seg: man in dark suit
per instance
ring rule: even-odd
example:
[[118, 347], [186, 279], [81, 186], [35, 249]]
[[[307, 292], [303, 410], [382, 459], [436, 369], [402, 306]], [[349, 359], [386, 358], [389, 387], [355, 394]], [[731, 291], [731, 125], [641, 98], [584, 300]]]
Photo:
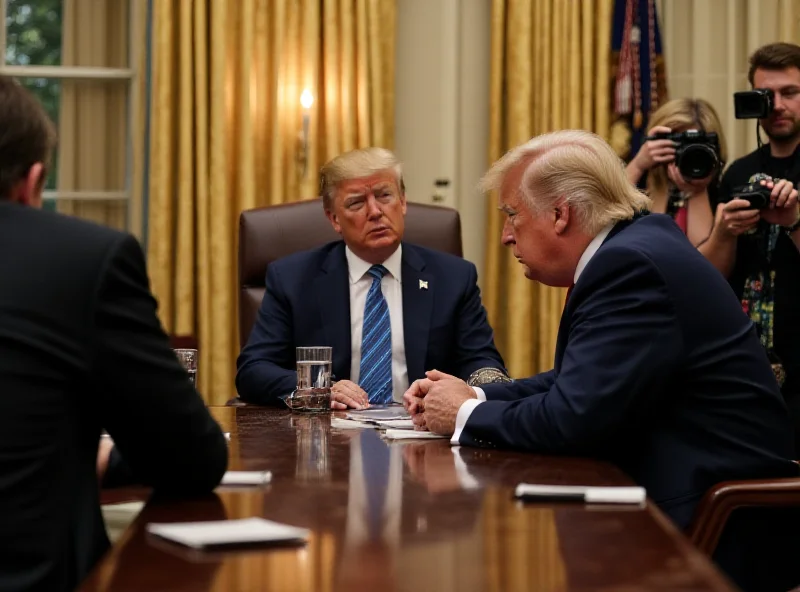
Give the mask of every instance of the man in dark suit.
[[392, 152], [378, 147], [348, 152], [330, 161], [321, 169], [321, 190], [325, 213], [343, 240], [286, 257], [269, 266], [266, 278], [266, 292], [252, 333], [238, 360], [237, 388], [242, 400], [263, 404], [278, 403], [296, 388], [295, 348], [303, 346], [333, 346], [332, 374], [338, 379], [332, 390], [334, 408], [362, 408], [375, 403], [400, 402], [409, 382], [424, 376], [424, 370], [437, 367], [464, 379], [479, 383], [506, 378], [502, 360], [493, 343], [493, 335], [480, 299], [475, 266], [458, 257], [402, 242], [406, 201], [401, 165]]
[[227, 445], [218, 425], [211, 417], [170, 347], [156, 315], [156, 301], [150, 293], [142, 251], [134, 237], [77, 219], [39, 210], [43, 185], [55, 140], [54, 128], [36, 99], [11, 78], [0, 77], [0, 334], [0, 590], [73, 590], [109, 546], [100, 512], [97, 477], [98, 443], [105, 428], [138, 481], [153, 486], [157, 492], [182, 495], [206, 494], [218, 484], [227, 467]]
[[[604, 141], [590, 132], [563, 131], [541, 136], [511, 151], [492, 168], [485, 179], [487, 189], [498, 189], [501, 208], [507, 215], [502, 239], [524, 267], [527, 278], [553, 286], [573, 286], [561, 319], [553, 370], [508, 384], [488, 385], [479, 391], [438, 371], [412, 385], [404, 399], [417, 424], [451, 436], [455, 444], [596, 457], [615, 463], [647, 490], [648, 494], [679, 526], [687, 526], [698, 499], [713, 485], [724, 480], [797, 475], [791, 423], [767, 358], [750, 323], [725, 280], [691, 244], [668, 216], [638, 214], [650, 201], [627, 181], [620, 161]], [[786, 199], [796, 199], [797, 193], [788, 186]]]

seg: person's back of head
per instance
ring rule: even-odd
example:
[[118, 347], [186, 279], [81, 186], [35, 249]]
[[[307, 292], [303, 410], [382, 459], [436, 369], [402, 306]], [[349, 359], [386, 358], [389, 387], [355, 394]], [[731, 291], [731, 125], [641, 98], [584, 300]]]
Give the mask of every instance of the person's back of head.
[[15, 79], [5, 76], [0, 76], [0, 200], [16, 201], [26, 205], [39, 206], [48, 168], [56, 141], [56, 134], [54, 125], [37, 99]]
[[576, 214], [583, 231], [592, 236], [611, 223], [632, 218], [650, 205], [650, 200], [629, 182], [624, 169], [624, 164], [608, 143], [595, 133], [582, 130], [560, 130], [537, 136], [510, 151], [494, 164], [481, 181], [483, 191], [499, 190], [507, 176], [514, 170], [525, 167], [518, 190], [526, 206], [532, 211], [540, 214], [552, 209], [559, 203], [567, 204]]

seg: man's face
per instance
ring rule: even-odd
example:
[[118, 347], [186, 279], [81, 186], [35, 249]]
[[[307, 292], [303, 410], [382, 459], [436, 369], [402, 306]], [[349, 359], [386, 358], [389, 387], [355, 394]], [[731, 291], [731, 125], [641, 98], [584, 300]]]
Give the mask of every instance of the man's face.
[[356, 255], [371, 263], [381, 263], [394, 252], [402, 239], [404, 231], [404, 218], [406, 211], [406, 200], [399, 187], [394, 171], [384, 171], [367, 177], [343, 181], [338, 185], [330, 211], [325, 211], [335, 231], [342, 235], [345, 242]]
[[774, 92], [775, 106], [769, 117], [760, 120], [761, 125], [770, 139], [781, 141], [792, 140], [800, 137], [800, 70], [794, 66], [780, 70], [773, 70], [757, 69], [754, 74], [753, 84], [754, 88], [770, 89]]
[[[520, 165], [506, 175], [499, 193], [500, 208], [506, 216], [502, 232], [502, 243], [506, 246], [511, 247], [514, 255], [523, 266], [526, 278], [552, 286], [569, 285], [571, 272], [560, 268], [558, 253], [558, 234], [555, 227], [555, 214], [531, 212], [525, 204], [519, 191], [520, 183], [525, 167]], [[564, 276], [568, 278], [565, 283]]]

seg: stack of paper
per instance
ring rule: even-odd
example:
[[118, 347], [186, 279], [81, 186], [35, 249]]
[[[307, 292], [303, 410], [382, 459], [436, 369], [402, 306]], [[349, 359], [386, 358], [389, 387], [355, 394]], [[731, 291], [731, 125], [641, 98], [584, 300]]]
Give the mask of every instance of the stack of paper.
[[388, 439], [438, 439], [447, 438], [447, 436], [437, 434], [427, 431], [422, 431], [403, 429], [388, 429], [384, 432], [383, 436]]
[[245, 519], [181, 523], [150, 523], [145, 527], [148, 532], [164, 539], [196, 549], [201, 549], [231, 545], [240, 545], [258, 543], [305, 543], [309, 535], [309, 530], [254, 517]]
[[264, 485], [271, 482], [272, 475], [270, 471], [227, 471], [224, 475], [220, 485]]

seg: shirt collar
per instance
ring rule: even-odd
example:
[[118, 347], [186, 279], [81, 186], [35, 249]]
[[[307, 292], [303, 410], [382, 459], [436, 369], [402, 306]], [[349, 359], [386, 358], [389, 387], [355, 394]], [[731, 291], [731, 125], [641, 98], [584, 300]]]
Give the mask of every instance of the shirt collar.
[[[348, 247], [346, 247], [346, 257], [348, 265], [350, 283], [354, 284], [363, 278], [372, 266], [372, 264], [365, 261], [359, 257]], [[382, 264], [387, 270], [390, 276], [399, 282], [401, 277], [402, 255], [402, 244], [400, 244], [393, 254], [388, 257]]]
[[579, 277], [591, 259], [599, 249], [616, 223], [611, 223], [606, 226], [594, 237], [585, 250], [580, 258], [574, 274], [574, 283], [577, 283]]

